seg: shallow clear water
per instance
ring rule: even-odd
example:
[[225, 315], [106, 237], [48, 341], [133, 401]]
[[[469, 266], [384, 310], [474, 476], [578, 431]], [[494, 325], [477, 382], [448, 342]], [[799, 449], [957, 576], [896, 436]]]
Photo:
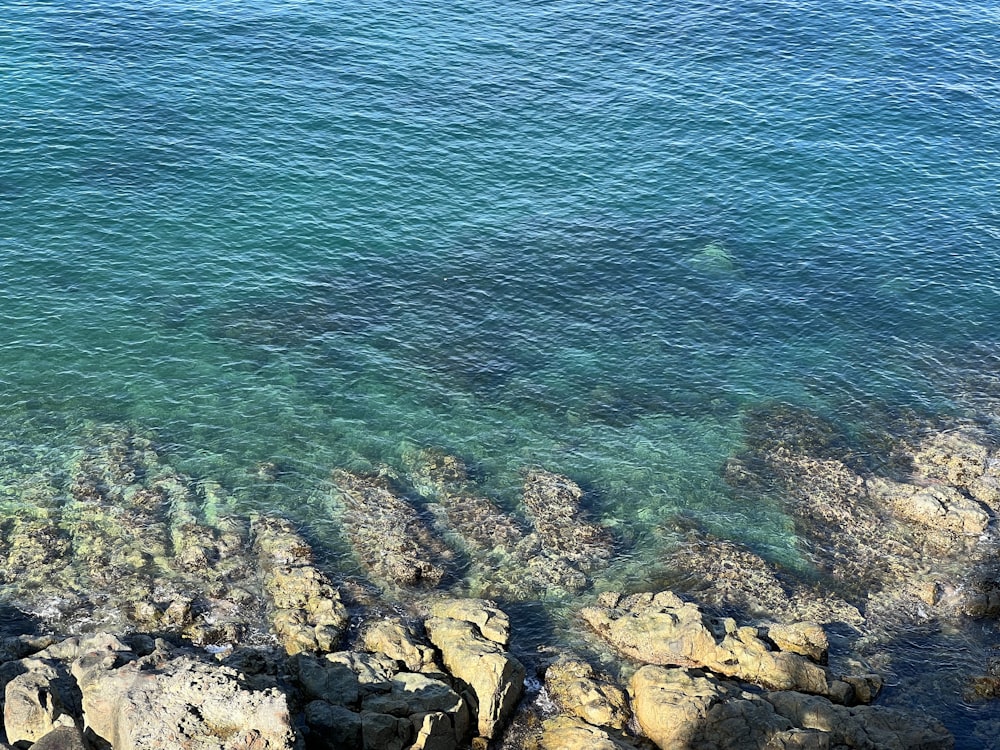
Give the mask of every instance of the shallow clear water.
[[[1000, 212], [996, 200], [1000, 152], [1000, 15], [995, 4], [960, 2], [512, 3], [170, 2], [0, 2], [0, 426], [8, 458], [59, 450], [83, 421], [130, 421], [156, 433], [180, 469], [225, 482], [246, 508], [276, 508], [309, 525], [345, 571], [353, 567], [329, 513], [328, 477], [333, 467], [401, 466], [407, 453], [423, 445], [445, 448], [479, 464], [489, 492], [512, 508], [525, 464], [543, 464], [591, 488], [596, 513], [620, 535], [625, 552], [602, 585], [636, 584], [659, 559], [664, 525], [678, 511], [794, 563], [791, 523], [772, 504], [736, 505], [719, 477], [720, 464], [741, 445], [743, 410], [774, 399], [808, 407], [854, 431], [900, 407], [933, 413], [967, 412], [989, 396], [1000, 364]], [[276, 486], [255, 481], [253, 466], [275, 460], [285, 471]]]

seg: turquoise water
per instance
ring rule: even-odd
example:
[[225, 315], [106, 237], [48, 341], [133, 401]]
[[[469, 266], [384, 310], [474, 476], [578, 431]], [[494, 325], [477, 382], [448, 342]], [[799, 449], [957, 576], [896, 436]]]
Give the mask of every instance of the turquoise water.
[[[221, 480], [245, 508], [274, 508], [308, 524], [335, 564], [354, 570], [329, 514], [329, 474], [334, 467], [401, 466], [416, 447], [439, 446], [473, 460], [499, 503], [515, 506], [522, 466], [538, 463], [571, 476], [591, 490], [595, 511], [620, 536], [624, 553], [603, 584], [632, 583], [659, 560], [665, 525], [678, 511], [794, 563], [791, 523], [770, 503], [737, 505], [718, 476], [723, 461], [742, 444], [742, 413], [772, 400], [808, 407], [855, 431], [898, 410], [966, 414], [997, 397], [1000, 327], [1000, 14], [995, 3], [975, 2], [534, 2], [444, 3], [424, 2], [0, 2], [0, 433], [8, 463], [62, 448], [88, 422], [130, 422], [156, 434], [179, 469]], [[283, 470], [276, 485], [257, 481], [254, 467], [270, 460]]]

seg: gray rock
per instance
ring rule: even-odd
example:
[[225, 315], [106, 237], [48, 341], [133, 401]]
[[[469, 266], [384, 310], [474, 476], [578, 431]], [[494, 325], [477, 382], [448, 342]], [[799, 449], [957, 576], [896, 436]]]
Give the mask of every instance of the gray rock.
[[295, 740], [285, 696], [275, 690], [251, 691], [241, 685], [239, 674], [226, 667], [197, 660], [189, 656], [159, 652], [121, 666], [116, 666], [113, 654], [97, 652], [79, 657], [71, 668], [83, 694], [83, 709], [87, 727], [116, 750], [146, 750], [197, 746], [206, 750], [233, 750], [250, 747], [260, 750], [292, 750]]
[[88, 750], [80, 730], [74, 725], [58, 726], [41, 738], [31, 746], [31, 750]]
[[314, 701], [307, 704], [304, 712], [306, 722], [310, 730], [307, 740], [308, 750], [355, 750], [362, 746], [362, 720], [360, 715], [342, 706], [335, 706], [323, 701]]

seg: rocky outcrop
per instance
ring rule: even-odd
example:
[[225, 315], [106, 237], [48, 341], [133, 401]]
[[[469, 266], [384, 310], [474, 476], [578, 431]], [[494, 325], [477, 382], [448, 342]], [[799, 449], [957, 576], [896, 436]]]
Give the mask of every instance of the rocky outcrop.
[[208, 664], [189, 655], [158, 651], [150, 655], [120, 664], [121, 654], [96, 652], [82, 656], [73, 663], [72, 670], [83, 695], [83, 711], [88, 730], [111, 745], [116, 750], [146, 750], [157, 747], [217, 747], [223, 750], [234, 750], [253, 747], [262, 750], [292, 750], [296, 741], [285, 696], [276, 690], [250, 691], [242, 687], [239, 673], [223, 666]]
[[442, 668], [438, 665], [435, 650], [420, 641], [413, 629], [400, 618], [386, 618], [371, 624], [363, 633], [363, 645], [369, 651], [382, 654], [403, 664], [406, 669], [412, 672], [421, 672], [440, 673]]
[[478, 719], [477, 732], [480, 737], [492, 739], [512, 714], [522, 694], [526, 673], [523, 665], [506, 650], [509, 638], [509, 620], [504, 613], [488, 602], [472, 600], [443, 600], [430, 605], [430, 616], [425, 623], [430, 640], [440, 651], [445, 666], [450, 673], [468, 687], [474, 702]]
[[322, 656], [300, 655], [294, 659], [294, 674], [306, 701], [304, 718], [311, 731], [307, 738], [309, 748], [342, 750], [420, 747], [454, 750], [467, 738], [473, 718], [469, 702], [449, 685], [445, 675], [434, 676], [401, 670], [399, 662], [382, 655], [347, 651]]
[[563, 711], [584, 721], [591, 725], [609, 727], [620, 730], [625, 729], [631, 716], [625, 692], [609, 679], [600, 677], [590, 664], [580, 658], [564, 655], [548, 666], [545, 672], [545, 687], [550, 697]]
[[[765, 487], [775, 490], [786, 511], [794, 519], [803, 554], [813, 563], [831, 589], [861, 608], [866, 633], [876, 637], [887, 636], [906, 623], [925, 622], [933, 618], [982, 617], [1000, 612], [1000, 574], [994, 557], [1000, 538], [994, 519], [1000, 507], [991, 500], [997, 480], [996, 453], [973, 427], [924, 431], [925, 437], [909, 443], [906, 439], [891, 440], [886, 475], [873, 475], [849, 459], [847, 450], [835, 449], [829, 440], [800, 438], [786, 440], [775, 438], [792, 430], [777, 410], [773, 418], [753, 421], [748, 451], [727, 463], [726, 478], [735, 489], [753, 494]], [[833, 433], [820, 427], [810, 428], [808, 420], [797, 429], [821, 436]]]
[[540, 737], [528, 747], [532, 750], [634, 750], [635, 746], [624, 741], [619, 737], [615, 737], [600, 728], [568, 716], [557, 716], [543, 721]]
[[360, 562], [376, 579], [396, 585], [433, 587], [440, 583], [454, 554], [431, 530], [415, 507], [404, 498], [387, 478], [376, 475], [363, 475], [337, 470], [332, 477], [343, 508], [342, 521], [344, 530]]
[[703, 614], [696, 604], [684, 601], [670, 591], [654, 594], [639, 594], [625, 597], [615, 594], [602, 595], [597, 606], [584, 608], [580, 614], [595, 632], [621, 653], [635, 660], [649, 664], [703, 667], [717, 673], [777, 690], [795, 690], [824, 695], [843, 695], [844, 686], [834, 684], [823, 667], [794, 652], [777, 650], [760, 637], [755, 627], [739, 627], [733, 618], [710, 618]]
[[270, 604], [272, 628], [287, 652], [292, 655], [303, 651], [331, 651], [335, 649], [348, 623], [348, 613], [332, 583], [314, 564], [311, 548], [294, 530], [289, 522], [283, 519], [263, 516], [254, 519], [252, 526], [254, 544], [263, 578], [263, 587]]
[[680, 668], [645, 666], [636, 672], [629, 684], [636, 718], [643, 733], [664, 750], [677, 750], [685, 748], [714, 748], [718, 750], [762, 750], [774, 748], [797, 748], [821, 750], [836, 748], [947, 750], [955, 745], [953, 738], [939, 722], [895, 711], [864, 706], [850, 708], [832, 703], [825, 698], [789, 692], [751, 693], [708, 675], [699, 675]]

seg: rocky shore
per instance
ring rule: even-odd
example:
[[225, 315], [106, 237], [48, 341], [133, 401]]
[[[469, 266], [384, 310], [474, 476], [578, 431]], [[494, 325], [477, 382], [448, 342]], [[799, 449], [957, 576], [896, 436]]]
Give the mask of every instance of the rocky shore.
[[[635, 591], [592, 591], [593, 575], [613, 564], [620, 547], [572, 479], [542, 467], [525, 467], [519, 504], [511, 510], [484, 492], [460, 458], [430, 448], [409, 455], [403, 471], [332, 472], [329, 507], [366, 578], [341, 575], [319, 560], [302, 529], [274, 514], [241, 514], [220, 485], [180, 474], [163, 461], [150, 440], [124, 427], [94, 428], [79, 451], [60, 467], [39, 465], [5, 475], [2, 491], [9, 510], [0, 522], [0, 575], [4, 637], [0, 645], [0, 694], [3, 698], [2, 748], [319, 750], [661, 748], [729, 749], [952, 748], [956, 741], [933, 715], [879, 706], [894, 638], [911, 627], [994, 627], [1000, 611], [997, 517], [1000, 512], [1000, 459], [995, 442], [973, 423], [910, 431], [892, 438], [876, 465], [843, 449], [833, 428], [812, 417], [775, 410], [748, 418], [747, 447], [723, 468], [735, 494], [775, 497], [795, 526], [806, 568], [776, 566], [754, 550], [707, 533], [688, 519], [676, 519], [668, 584]], [[571, 622], [585, 647], [521, 642], [509, 613], [552, 592], [576, 597]], [[1000, 667], [985, 663], [966, 679], [967, 701], [991, 700], [1000, 694]]]

